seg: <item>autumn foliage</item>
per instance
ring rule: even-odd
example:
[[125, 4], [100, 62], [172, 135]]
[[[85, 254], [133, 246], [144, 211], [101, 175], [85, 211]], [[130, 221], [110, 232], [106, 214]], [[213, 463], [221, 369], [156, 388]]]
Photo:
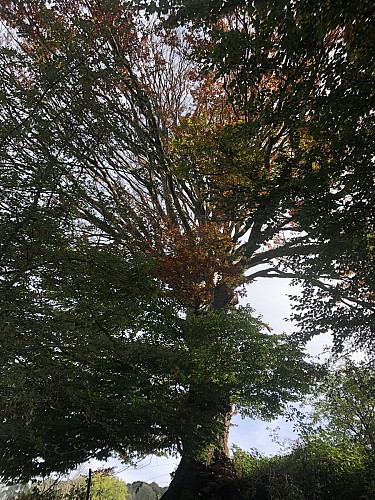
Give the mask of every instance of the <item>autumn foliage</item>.
[[219, 284], [228, 288], [228, 292], [244, 283], [243, 270], [240, 262], [234, 263], [232, 254], [234, 245], [231, 236], [223, 230], [221, 226], [211, 222], [207, 222], [191, 229], [191, 231], [182, 233], [177, 226], [166, 225], [161, 246], [162, 252], [159, 258], [159, 268], [156, 272], [158, 277], [166, 284], [178, 300], [184, 305], [198, 310], [212, 305], [215, 287]]

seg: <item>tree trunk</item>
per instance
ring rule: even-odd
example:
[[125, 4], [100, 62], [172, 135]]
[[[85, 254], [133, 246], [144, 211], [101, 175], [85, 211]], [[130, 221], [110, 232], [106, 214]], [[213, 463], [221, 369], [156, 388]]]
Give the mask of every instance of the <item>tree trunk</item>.
[[194, 500], [198, 499], [217, 500], [238, 500], [240, 496], [237, 488], [236, 475], [229, 454], [228, 440], [229, 432], [230, 416], [229, 412], [225, 419], [226, 427], [225, 431], [218, 439], [217, 447], [211, 452], [211, 458], [208, 462], [202, 462], [197, 460], [183, 455], [180, 463], [177, 469], [167, 492], [163, 495], [161, 500]]
[[[240, 496], [236, 479], [236, 474], [230, 457], [228, 441], [231, 418], [231, 406], [229, 401], [224, 405], [222, 414], [219, 418], [223, 420], [224, 425], [224, 429], [217, 438], [216, 447], [206, 454], [212, 458], [204, 462], [183, 454], [180, 464], [175, 472], [172, 480], [167, 492], [163, 495], [161, 500], [194, 500], [198, 499], [217, 500], [239, 500]], [[236, 296], [233, 290], [228, 287], [225, 283], [218, 283], [214, 288], [211, 306], [211, 310], [219, 310], [229, 306], [233, 301]]]
[[237, 490], [236, 477], [230, 458], [215, 449], [212, 459], [208, 465], [189, 458], [183, 457], [175, 473], [172, 481], [166, 493], [162, 496], [162, 500], [194, 500], [198, 499], [223, 500], [238, 500], [240, 494]]

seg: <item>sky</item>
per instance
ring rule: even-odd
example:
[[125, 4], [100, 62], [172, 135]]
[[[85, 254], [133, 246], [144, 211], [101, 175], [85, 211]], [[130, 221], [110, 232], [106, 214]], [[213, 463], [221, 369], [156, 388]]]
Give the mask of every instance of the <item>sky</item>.
[[[250, 304], [255, 311], [255, 315], [261, 315], [263, 320], [271, 327], [274, 333], [291, 333], [294, 329], [293, 325], [285, 320], [291, 313], [291, 303], [287, 294], [298, 294], [298, 288], [290, 286], [290, 279], [268, 278], [252, 283], [248, 290], [247, 296], [239, 301], [243, 304]], [[234, 444], [247, 451], [255, 448], [265, 455], [274, 455], [280, 450], [279, 442], [297, 439], [297, 435], [293, 431], [293, 422], [287, 422], [282, 418], [269, 422], [265, 422], [248, 418], [243, 419], [239, 416], [235, 416], [233, 420], [230, 435], [230, 445]], [[162, 486], [167, 486], [171, 481], [170, 475], [176, 468], [179, 462], [179, 458], [173, 457], [169, 458], [163, 457], [148, 457], [139, 463], [136, 468], [126, 465], [113, 459], [104, 465], [107, 467], [116, 467], [116, 475], [129, 484], [135, 481], [155, 482]], [[329, 336], [321, 336], [313, 339], [306, 347], [309, 354], [322, 358], [324, 347], [330, 343]], [[104, 464], [94, 461], [89, 464], [94, 470]], [[278, 443], [274, 441], [271, 433], [276, 430], [278, 437]]]

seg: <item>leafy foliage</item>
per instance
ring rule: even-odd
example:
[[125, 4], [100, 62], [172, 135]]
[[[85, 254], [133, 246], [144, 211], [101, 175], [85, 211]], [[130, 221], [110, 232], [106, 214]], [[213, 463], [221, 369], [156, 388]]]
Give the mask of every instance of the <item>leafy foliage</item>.
[[348, 500], [355, 498], [372, 499], [374, 491], [374, 485], [372, 481], [374, 466], [373, 462], [360, 446], [330, 443], [324, 440], [314, 440], [299, 446], [294, 451], [286, 455], [269, 458], [250, 453], [246, 453], [240, 450], [235, 450], [234, 459], [242, 484], [242, 498], [250, 500], [283, 499], [287, 500], [334, 499]]
[[[260, 220], [257, 239], [272, 239], [276, 246], [268, 256], [280, 257], [274, 270], [254, 272], [253, 276], [274, 275], [295, 277], [306, 288], [296, 307], [296, 319], [307, 338], [319, 332], [334, 331], [336, 350], [343, 349], [349, 337], [354, 337], [357, 346], [372, 348], [374, 328], [374, 250], [372, 241], [374, 232], [373, 206], [374, 152], [371, 139], [374, 129], [374, 59], [370, 50], [373, 34], [364, 40], [362, 34], [369, 30], [374, 13], [372, 2], [364, 0], [343, 9], [342, 2], [273, 2], [198, 2], [160, 2], [159, 7], [170, 23], [183, 24], [190, 33], [196, 56], [215, 82], [216, 94], [221, 93], [231, 107], [232, 117], [227, 116], [217, 123], [217, 110], [208, 115], [210, 120], [201, 130], [201, 140], [189, 134], [186, 141], [186, 125], [182, 130], [182, 160], [191, 165], [205, 166], [205, 172], [220, 173], [220, 181], [237, 174], [237, 181], [223, 189], [224, 194], [231, 189], [236, 192], [236, 210], [241, 199], [241, 217], [255, 228]], [[251, 235], [244, 251], [248, 256], [254, 249]], [[264, 253], [251, 260], [269, 262]]]
[[358, 363], [347, 360], [334, 369], [324, 378], [318, 386], [316, 398], [312, 401], [313, 405], [313, 411], [311, 417], [311, 428], [307, 427], [305, 431], [307, 435], [321, 422], [323, 427], [318, 427], [317, 432], [324, 433], [328, 441], [333, 440], [337, 442], [347, 442], [361, 446], [370, 452], [374, 450], [375, 444], [375, 414], [374, 369], [373, 362], [364, 360]]
[[[361, 43], [372, 12], [368, 0], [363, 0], [344, 12], [333, 2], [326, 9], [325, 2], [244, 2], [208, 3], [205, 7], [193, 1], [175, 7], [175, 2], [161, 2], [159, 8], [170, 21], [188, 22], [183, 32], [162, 28], [156, 20], [149, 27], [129, 4], [115, 1], [86, 8], [81, 3], [21, 4], [8, 0], [1, 13], [20, 45], [3, 44], [4, 90], [8, 98], [3, 108], [3, 155], [7, 180], [20, 170], [31, 187], [42, 178], [44, 192], [37, 189], [34, 204], [48, 198], [63, 209], [74, 206], [74, 221], [84, 233], [160, 256], [160, 276], [181, 300], [201, 309], [213, 302], [215, 285], [241, 285], [246, 269], [248, 283], [259, 277], [293, 277], [307, 285], [296, 312], [307, 338], [318, 331], [334, 330], [338, 349], [353, 335], [362, 346], [371, 345], [373, 329], [373, 150], [370, 138], [373, 127], [373, 64], [370, 39]], [[195, 272], [181, 269], [190, 260], [197, 263]], [[213, 237], [220, 235], [221, 245], [213, 244]], [[170, 284], [166, 278], [166, 266], [171, 270]], [[176, 283], [179, 268], [183, 279]], [[194, 241], [199, 248], [194, 256]]]
[[128, 487], [123, 481], [104, 472], [97, 471], [94, 475], [92, 483], [91, 493], [90, 493], [92, 500], [124, 500], [128, 499]]
[[288, 399], [295, 399], [308, 385], [311, 377], [309, 365], [303, 361], [300, 349], [282, 337], [261, 332], [262, 324], [245, 309], [179, 318], [171, 305], [157, 295], [145, 276], [143, 289], [139, 289], [142, 269], [120, 260], [116, 269], [112, 252], [112, 270], [120, 282], [115, 290], [113, 274], [89, 261], [90, 278], [84, 271], [88, 262], [72, 262], [64, 267], [64, 285], [74, 284], [77, 295], [61, 293], [59, 274], [53, 275], [58, 281], [57, 290], [53, 280], [51, 289], [51, 307], [37, 310], [34, 318], [33, 339], [40, 328], [39, 342], [34, 348], [30, 347], [23, 324], [19, 324], [21, 338], [26, 344], [14, 341], [1, 353], [8, 362], [2, 367], [3, 419], [1, 435], [2, 470], [3, 477], [25, 479], [54, 471], [64, 472], [91, 457], [106, 458], [115, 450], [125, 458], [135, 453], [148, 453], [177, 448], [192, 453], [213, 443], [222, 424], [215, 418], [232, 403], [242, 412], [270, 417], [278, 413]]

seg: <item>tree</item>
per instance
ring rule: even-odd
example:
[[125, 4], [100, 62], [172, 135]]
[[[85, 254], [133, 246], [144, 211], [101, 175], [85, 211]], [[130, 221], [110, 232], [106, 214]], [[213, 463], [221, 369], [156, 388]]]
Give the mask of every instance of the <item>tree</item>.
[[[312, 420], [313, 427], [321, 422], [322, 427], [318, 428], [318, 432], [324, 431], [329, 436], [337, 442], [343, 441], [358, 444], [371, 454], [375, 448], [375, 416], [374, 365], [373, 361], [364, 361], [357, 363], [347, 360], [330, 372], [319, 384], [316, 398], [312, 402], [313, 407]], [[306, 434], [312, 431], [307, 426]]]
[[[167, 496], [184, 498], [187, 475], [215, 461], [226, 464], [226, 439], [232, 405], [243, 411], [272, 417], [307, 384], [309, 367], [302, 362], [298, 342], [261, 332], [262, 325], [245, 310], [233, 308], [239, 286], [261, 277], [292, 277], [307, 284], [301, 307], [307, 308], [306, 337], [314, 330], [335, 328], [338, 349], [349, 330], [360, 345], [371, 346], [373, 329], [373, 277], [372, 150], [367, 141], [373, 124], [370, 44], [360, 45], [361, 32], [369, 17], [369, 8], [337, 14], [333, 7], [325, 11], [323, 3], [257, 2], [208, 3], [204, 8], [190, 1], [183, 10], [160, 1], [167, 22], [188, 21], [183, 30], [164, 26], [127, 2], [18, 2], [7, 0], [0, 9], [1, 18], [9, 33], [1, 48], [2, 82], [2, 178], [1, 211], [4, 239], [2, 250], [3, 322], [7, 325], [2, 388], [6, 395], [2, 431], [3, 474], [14, 478], [69, 467], [90, 456], [107, 457], [113, 449], [125, 455], [178, 449], [185, 457]], [[66, 430], [69, 440], [52, 431], [57, 422]], [[16, 323], [20, 311], [28, 311], [22, 323]], [[320, 295], [318, 304], [312, 303], [316, 289]], [[30, 384], [32, 391], [20, 392]]]
[[96, 471], [93, 478], [91, 492], [91, 496], [92, 500], [125, 500], [128, 496], [128, 489], [126, 484], [121, 480], [109, 474], [105, 471]]

